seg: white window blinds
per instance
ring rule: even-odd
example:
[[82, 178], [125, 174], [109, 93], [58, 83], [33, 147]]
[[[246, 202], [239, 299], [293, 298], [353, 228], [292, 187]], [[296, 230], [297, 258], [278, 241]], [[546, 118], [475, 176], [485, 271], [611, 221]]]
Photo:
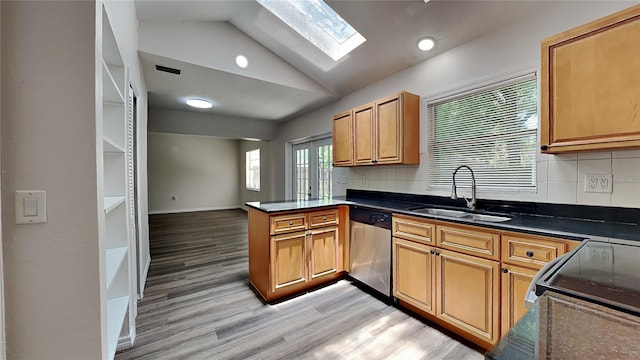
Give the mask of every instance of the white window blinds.
[[[535, 74], [523, 77], [444, 99], [437, 100], [428, 104], [429, 129], [428, 146], [430, 155], [429, 170], [430, 188], [451, 187], [453, 170], [460, 165], [469, 165], [475, 173], [477, 188], [485, 190], [535, 190], [537, 135], [538, 118], [537, 113], [537, 85]], [[463, 176], [455, 179], [459, 185], [470, 186], [470, 176]]]

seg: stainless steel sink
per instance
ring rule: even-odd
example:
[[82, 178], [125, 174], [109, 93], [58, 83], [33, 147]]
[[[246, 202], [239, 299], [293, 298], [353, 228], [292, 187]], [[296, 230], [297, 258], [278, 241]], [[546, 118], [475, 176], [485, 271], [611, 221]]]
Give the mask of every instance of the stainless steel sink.
[[443, 209], [433, 208], [423, 208], [419, 209], [413, 210], [414, 212], [427, 214], [432, 215], [441, 216], [454, 217], [458, 218], [467, 216], [468, 214], [467, 212], [463, 211]]
[[493, 222], [502, 222], [510, 220], [510, 217], [481, 214], [467, 214], [466, 218], [478, 221]]
[[471, 213], [466, 211], [454, 210], [435, 208], [418, 208], [420, 209], [411, 210], [417, 213], [427, 214], [431, 215], [447, 217], [466, 219], [475, 221], [494, 222], [502, 222], [510, 220], [510, 217], [482, 214]]

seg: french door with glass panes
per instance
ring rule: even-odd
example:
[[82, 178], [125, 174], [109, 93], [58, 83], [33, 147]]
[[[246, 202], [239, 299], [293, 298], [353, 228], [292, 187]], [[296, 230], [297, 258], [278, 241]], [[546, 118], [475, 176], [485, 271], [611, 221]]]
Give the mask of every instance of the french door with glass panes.
[[292, 146], [293, 184], [293, 198], [296, 200], [321, 199], [329, 199], [332, 195], [332, 143], [331, 138], [325, 138], [323, 139], [297, 144]]

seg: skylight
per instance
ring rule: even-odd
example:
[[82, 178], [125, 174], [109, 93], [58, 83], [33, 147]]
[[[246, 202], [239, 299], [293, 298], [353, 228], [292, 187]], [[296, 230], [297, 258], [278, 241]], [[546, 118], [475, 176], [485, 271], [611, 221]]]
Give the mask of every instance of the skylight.
[[255, 0], [289, 26], [335, 61], [340, 59], [367, 40], [322, 0]]

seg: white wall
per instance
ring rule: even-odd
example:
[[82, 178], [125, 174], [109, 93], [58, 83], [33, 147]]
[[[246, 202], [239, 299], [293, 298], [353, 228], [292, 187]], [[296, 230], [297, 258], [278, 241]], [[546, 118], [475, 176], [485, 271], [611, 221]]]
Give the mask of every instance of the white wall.
[[190, 111], [184, 111], [155, 108], [149, 109], [149, 132], [156, 132], [215, 136], [215, 137], [240, 139], [241, 138], [247, 138], [265, 140], [270, 140], [274, 138], [279, 124], [275, 122], [215, 115]]
[[[270, 192], [271, 186], [270, 182], [271, 178], [271, 171], [270, 165], [271, 161], [270, 154], [270, 143], [263, 141], [240, 141], [239, 147], [240, 173], [240, 204], [246, 209], [245, 203], [249, 201], [270, 201]], [[260, 148], [260, 191], [246, 190], [246, 152]]]
[[[149, 190], [149, 210], [152, 214], [163, 213], [236, 208], [240, 206], [239, 199], [240, 173], [239, 144], [237, 140], [221, 139], [205, 136], [159, 133], [149, 133], [148, 142]], [[176, 196], [177, 200], [171, 200], [172, 196]]]
[[[544, 38], [633, 5], [639, 2], [603, 1], [583, 2], [549, 2], [545, 9], [514, 25], [486, 35], [412, 67], [344, 97], [339, 101], [281, 125], [276, 138], [272, 143], [272, 199], [285, 199], [285, 155], [286, 143], [295, 139], [331, 131], [331, 121], [332, 115], [401, 90], [405, 90], [418, 94], [424, 99], [509, 75], [523, 73], [530, 69], [538, 70], [540, 65], [540, 41]], [[479, 193], [478, 197], [494, 199], [632, 207], [640, 207], [640, 150], [575, 154], [556, 156], [538, 154], [537, 193]], [[421, 164], [417, 166], [394, 166], [341, 169], [335, 169], [335, 174], [348, 176], [348, 188], [449, 196], [449, 192], [427, 191], [428, 178], [426, 145], [426, 129], [423, 103], [421, 129]], [[583, 192], [583, 174], [614, 174], [613, 194], [588, 194]], [[363, 175], [367, 180], [362, 183]]]
[[[2, 214], [6, 296], [7, 358], [14, 359], [95, 359], [101, 355], [99, 247], [98, 243], [96, 158], [95, 35], [96, 2], [79, 1], [14, 2], [2, 1], [2, 69]], [[48, 223], [15, 226], [14, 192], [23, 189], [41, 189], [47, 191]]]

